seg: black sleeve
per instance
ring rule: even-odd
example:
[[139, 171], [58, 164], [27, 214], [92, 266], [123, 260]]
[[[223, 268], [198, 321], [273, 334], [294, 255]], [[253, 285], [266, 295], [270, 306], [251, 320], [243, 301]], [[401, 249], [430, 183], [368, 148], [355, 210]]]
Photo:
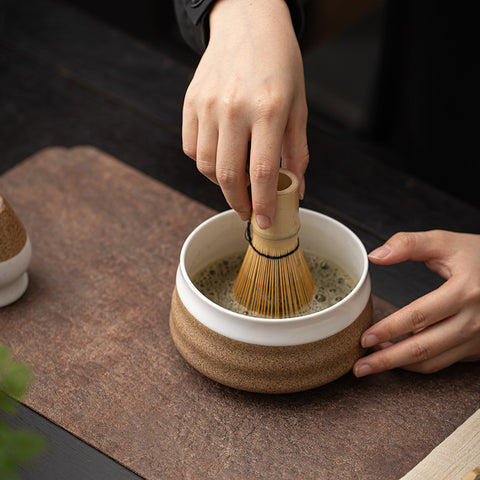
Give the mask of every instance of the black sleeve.
[[[181, 33], [186, 43], [195, 51], [201, 55], [204, 51], [208, 43], [209, 35], [208, 15], [216, 0], [174, 0], [175, 12], [178, 25]], [[285, 0], [290, 10], [292, 21], [297, 37], [300, 38], [303, 30], [304, 19], [303, 15], [302, 0]]]

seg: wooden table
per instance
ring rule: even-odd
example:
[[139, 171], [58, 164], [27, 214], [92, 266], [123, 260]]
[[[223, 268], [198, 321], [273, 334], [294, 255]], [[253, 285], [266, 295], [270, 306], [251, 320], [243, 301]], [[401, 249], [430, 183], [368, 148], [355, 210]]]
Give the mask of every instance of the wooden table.
[[[479, 407], [478, 365], [458, 365], [429, 377], [396, 371], [357, 381], [350, 375], [324, 388], [295, 396], [265, 397], [238, 392], [216, 385], [188, 369], [169, 345], [167, 357], [176, 364], [176, 373], [193, 382], [198, 396], [190, 400], [192, 417], [173, 417], [170, 425], [157, 426], [159, 434], [172, 435], [172, 430], [190, 440], [191, 458], [186, 453], [188, 449], [169, 451], [163, 442], [165, 470], [158, 467], [161, 457], [143, 458], [138, 455], [129, 457], [128, 445], [97, 440], [108, 432], [114, 420], [93, 416], [82, 422], [69, 407], [78, 384], [63, 393], [65, 405], [45, 406], [48, 399], [45, 382], [34, 387], [13, 422], [17, 425], [27, 425], [46, 434], [51, 446], [46, 455], [24, 471], [24, 478], [138, 478], [134, 470], [146, 478], [205, 478], [210, 471], [212, 478], [229, 478], [229, 470], [245, 478], [267, 478], [273, 471], [281, 478], [292, 478], [306, 466], [304, 479], [317, 475], [342, 478], [400, 478]], [[33, 183], [52, 161], [33, 171], [26, 163], [13, 170], [8, 170], [45, 146], [91, 144], [121, 160], [105, 167], [114, 181], [115, 199], [121, 198], [121, 186], [146, 185], [153, 191], [170, 191], [196, 213], [164, 227], [164, 241], [178, 249], [183, 235], [205, 216], [227, 207], [218, 189], [195, 172], [192, 164], [180, 151], [180, 115], [182, 99], [191, 74], [191, 67], [158, 49], [149, 48], [61, 3], [39, 0], [26, 7], [10, 1], [1, 38], [0, 53], [6, 67], [0, 76], [2, 99], [0, 139], [4, 187], [27, 219], [36, 205], [28, 195], [22, 172], [30, 171]], [[439, 228], [480, 233], [480, 211], [384, 165], [379, 156], [371, 156], [352, 142], [323, 133], [314, 125], [309, 126], [312, 160], [307, 179], [307, 196], [303, 206], [330, 214], [355, 230], [369, 251], [397, 231]], [[440, 284], [440, 280], [420, 264], [408, 263], [388, 268], [372, 267], [373, 294], [399, 307]], [[85, 177], [85, 157], [98, 155], [98, 150], [84, 149], [75, 171], [88, 194], [105, 195], [105, 190], [94, 188], [100, 177]], [[163, 316], [168, 309], [165, 305], [176, 261], [172, 257], [162, 289]], [[41, 294], [41, 284], [33, 269], [31, 288], [23, 301]], [[158, 407], [143, 405], [142, 419], [153, 418]], [[135, 415], [123, 404], [129, 396], [125, 394], [117, 399], [130, 419]], [[258, 449], [270, 439], [272, 451], [267, 456]], [[162, 183], [157, 183], [122, 164], [136, 167]], [[16, 345], [17, 353], [35, 358], [34, 352]], [[225, 422], [224, 414], [235, 405], [238, 414]], [[201, 460], [214, 458], [214, 447], [218, 448], [217, 460], [205, 465]], [[314, 426], [319, 443], [306, 433]], [[182, 399], [172, 392], [169, 406]], [[280, 442], [283, 427], [289, 442]], [[103, 214], [116, 211], [106, 204]], [[61, 168], [51, 178], [62, 179]], [[111, 225], [123, 226], [117, 216]], [[118, 422], [128, 432], [129, 422]], [[131, 261], [143, 252], [139, 247]], [[98, 424], [87, 421], [98, 417]], [[133, 334], [127, 338], [139, 342]]]

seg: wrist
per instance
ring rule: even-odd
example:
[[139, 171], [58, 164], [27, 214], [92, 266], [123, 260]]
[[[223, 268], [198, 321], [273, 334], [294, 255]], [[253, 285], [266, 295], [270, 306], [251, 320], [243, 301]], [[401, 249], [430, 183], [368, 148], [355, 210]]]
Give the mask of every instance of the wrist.
[[285, 0], [217, 0], [209, 14], [210, 36], [216, 35], [217, 32], [234, 32], [237, 26], [242, 24], [256, 25], [260, 28], [270, 25], [274, 26], [278, 25], [280, 28], [291, 27], [292, 23], [289, 8]]

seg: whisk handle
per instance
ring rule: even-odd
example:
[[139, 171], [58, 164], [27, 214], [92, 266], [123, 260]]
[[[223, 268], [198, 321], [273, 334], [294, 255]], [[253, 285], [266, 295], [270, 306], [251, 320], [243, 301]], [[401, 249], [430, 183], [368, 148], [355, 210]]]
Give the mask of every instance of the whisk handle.
[[278, 241], [297, 236], [300, 227], [299, 214], [299, 183], [296, 175], [288, 170], [281, 168], [279, 174], [277, 193], [277, 200], [275, 216], [271, 226], [266, 229], [261, 229], [258, 225], [255, 219], [255, 215], [252, 215], [251, 223], [254, 234], [266, 240]]

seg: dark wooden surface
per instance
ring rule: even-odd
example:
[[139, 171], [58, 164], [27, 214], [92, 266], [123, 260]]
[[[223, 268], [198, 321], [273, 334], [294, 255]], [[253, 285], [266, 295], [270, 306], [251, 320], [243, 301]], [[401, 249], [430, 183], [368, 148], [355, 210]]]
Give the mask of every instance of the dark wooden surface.
[[[214, 209], [222, 210], [227, 207], [218, 189], [196, 173], [192, 162], [181, 153], [180, 118], [183, 95], [193, 72], [191, 58], [182, 50], [178, 56], [174, 45], [168, 43], [152, 46], [138, 41], [110, 25], [105, 24], [66, 3], [44, 0], [12, 1], [1, 4], [0, 33], [0, 172], [4, 172], [41, 148], [52, 145], [72, 146], [82, 144], [91, 144]], [[327, 134], [311, 123], [309, 130], [311, 161], [307, 178], [307, 194], [304, 205], [336, 217], [348, 225], [358, 234], [369, 250], [377, 246], [397, 231], [439, 228], [480, 233], [480, 212], [473, 207], [388, 166], [381, 160], [392, 153], [358, 144], [350, 139]], [[53, 448], [24, 473], [24, 478], [133, 478], [137, 477], [102, 454], [25, 407], [21, 407], [19, 414], [13, 420], [17, 425], [28, 424], [46, 433]], [[400, 307], [442, 283], [421, 264], [408, 263], [387, 268], [372, 267], [373, 293]]]

